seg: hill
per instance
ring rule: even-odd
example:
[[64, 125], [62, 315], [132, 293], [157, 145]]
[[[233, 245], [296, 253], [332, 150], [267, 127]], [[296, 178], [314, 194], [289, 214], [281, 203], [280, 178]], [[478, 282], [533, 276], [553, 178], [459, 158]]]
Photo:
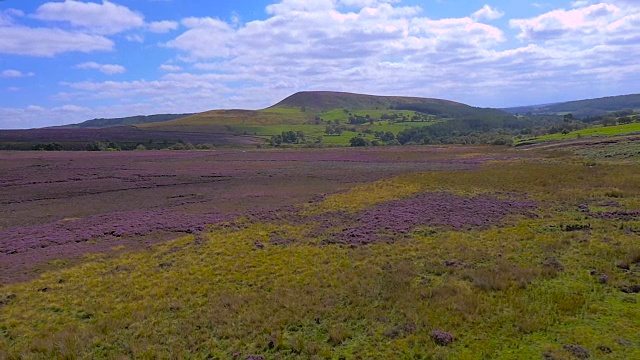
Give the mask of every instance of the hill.
[[77, 124], [73, 124], [53, 127], [54, 128], [65, 128], [69, 129], [76, 128], [83, 129], [115, 127], [118, 126], [134, 125], [159, 122], [169, 121], [186, 117], [193, 114], [189, 113], [187, 114], [169, 114], [143, 115], [119, 118], [97, 118], [92, 120], [88, 120]]
[[300, 108], [316, 110], [321, 112], [333, 109], [364, 110], [405, 110], [416, 111], [432, 115], [439, 115], [456, 118], [463, 117], [478, 117], [493, 116], [506, 117], [505, 113], [501, 110], [486, 108], [479, 108], [448, 100], [415, 97], [381, 96], [367, 95], [341, 92], [309, 91], [307, 92], [299, 92], [288, 97], [270, 108]]
[[605, 114], [610, 112], [628, 109], [640, 109], [640, 94], [631, 94], [629, 95], [624, 95], [582, 100], [559, 103], [539, 105], [517, 107], [502, 109], [507, 112], [514, 114], [527, 114], [525, 113], [552, 115], [562, 115], [570, 113], [577, 117], [585, 117]]
[[416, 126], [422, 125], [426, 122], [415, 121], [415, 115], [425, 120], [461, 118], [468, 119], [509, 119], [513, 116], [498, 109], [479, 108], [452, 101], [428, 98], [368, 95], [340, 92], [316, 91], [295, 93], [272, 106], [261, 110], [212, 110], [176, 120], [139, 125], [140, 128], [173, 131], [229, 132], [238, 134], [247, 131], [261, 135], [272, 134], [263, 127], [304, 126], [318, 126], [321, 132], [327, 124], [338, 122], [354, 124], [353, 117], [377, 120], [376, 125], [383, 125], [382, 120], [391, 118], [399, 119], [393, 123], [412, 122]]

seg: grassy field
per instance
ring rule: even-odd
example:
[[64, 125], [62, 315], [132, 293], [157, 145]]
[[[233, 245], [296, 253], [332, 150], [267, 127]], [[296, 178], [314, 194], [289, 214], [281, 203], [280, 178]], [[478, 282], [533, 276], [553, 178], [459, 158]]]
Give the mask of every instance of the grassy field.
[[234, 126], [229, 128], [235, 133], [241, 135], [253, 135], [262, 137], [268, 139], [272, 136], [281, 134], [282, 132], [291, 131], [297, 132], [301, 131], [309, 138], [315, 138], [322, 137], [322, 143], [326, 145], [339, 146], [350, 146], [350, 139], [356, 136], [362, 136], [370, 140], [375, 140], [374, 136], [370, 134], [362, 134], [367, 128], [374, 132], [378, 131], [387, 132], [389, 131], [395, 134], [412, 127], [429, 126], [437, 122], [414, 122], [394, 123], [386, 121], [381, 121], [369, 126], [369, 124], [358, 126], [361, 132], [345, 131], [340, 135], [327, 135], [325, 132], [327, 125], [283, 125], [261, 126]]
[[608, 136], [619, 135], [640, 132], [640, 123], [631, 123], [622, 125], [590, 128], [572, 132], [565, 135], [560, 133], [541, 136], [536, 138], [530, 138], [518, 140], [516, 143], [541, 142], [558, 140], [571, 139], [575, 139], [580, 137], [603, 136]]
[[[368, 115], [373, 118], [380, 119], [384, 115], [392, 115], [396, 114], [400, 116], [404, 116], [410, 119], [412, 117], [416, 115], [416, 112], [412, 111], [402, 110], [348, 110], [351, 114], [364, 117]], [[336, 109], [324, 112], [319, 115], [322, 119], [332, 121], [339, 120], [343, 121], [348, 120], [349, 114], [342, 109]]]
[[291, 152], [287, 157], [334, 159], [338, 156], [374, 166], [386, 158], [401, 162], [428, 158], [430, 163], [473, 164], [472, 168], [411, 171], [329, 192], [319, 199], [260, 214], [247, 213], [235, 220], [211, 226], [207, 231], [151, 247], [114, 256], [87, 254], [81, 263], [44, 273], [39, 279], [0, 286], [0, 358], [65, 359], [157, 358], [316, 359], [629, 359], [640, 358], [640, 306], [638, 296], [640, 281], [640, 163], [602, 162], [586, 164], [582, 159], [556, 153], [537, 153], [491, 148], [439, 147], [424, 152], [387, 150], [365, 151], [349, 158], [348, 152]]
[[[316, 117], [320, 117], [324, 121], [332, 121], [339, 120], [341, 124], [348, 125], [348, 115], [342, 108], [324, 112], [318, 112], [311, 109], [303, 111], [299, 108], [273, 107], [257, 111], [233, 110], [216, 110], [169, 122], [138, 125], [139, 129], [150, 130], [175, 131], [188, 131], [221, 134], [255, 136], [267, 139], [286, 131], [302, 131], [309, 137], [322, 137], [322, 143], [331, 146], [349, 146], [351, 138], [360, 134], [365, 130], [392, 132], [396, 134], [411, 127], [427, 126], [437, 123], [436, 121], [420, 122], [403, 122], [377, 121], [372, 125], [368, 124], [358, 125], [360, 132], [346, 131], [341, 135], [326, 135], [325, 130], [328, 123], [324, 123], [316, 125], [311, 124]], [[369, 115], [376, 119], [385, 114], [389, 115], [394, 114], [404, 115], [410, 118], [417, 113], [410, 111], [379, 110], [353, 110], [352, 114], [360, 116]], [[370, 140], [376, 139], [371, 135], [363, 135]]]

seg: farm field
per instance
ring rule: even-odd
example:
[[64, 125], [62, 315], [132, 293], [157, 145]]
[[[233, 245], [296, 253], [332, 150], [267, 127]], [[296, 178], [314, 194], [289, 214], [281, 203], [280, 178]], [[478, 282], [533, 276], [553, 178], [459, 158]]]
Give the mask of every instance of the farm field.
[[577, 155], [580, 143], [573, 148], [539, 148], [517, 149], [484, 146], [396, 147], [353, 149], [230, 150], [189, 152], [76, 153], [0, 152], [0, 275], [0, 358], [60, 359], [165, 358], [225, 359], [627, 359], [640, 358], [640, 165], [635, 158], [600, 156], [597, 151]]
[[574, 139], [583, 137], [604, 136], [602, 137], [620, 135], [640, 132], [640, 123], [630, 123], [632, 124], [627, 124], [612, 126], [604, 126], [589, 128], [571, 132], [567, 134], [558, 133], [541, 136], [533, 138], [518, 140], [515, 144], [522, 143], [541, 142], [559, 140]]

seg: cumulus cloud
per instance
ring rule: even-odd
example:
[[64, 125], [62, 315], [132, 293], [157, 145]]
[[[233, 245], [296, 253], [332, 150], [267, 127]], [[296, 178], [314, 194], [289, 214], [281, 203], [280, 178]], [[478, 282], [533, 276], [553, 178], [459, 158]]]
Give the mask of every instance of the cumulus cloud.
[[87, 62], [76, 65], [76, 68], [81, 69], [94, 69], [108, 75], [112, 75], [124, 73], [126, 69], [122, 65], [108, 64], [101, 64], [94, 62]]
[[106, 0], [103, 0], [102, 4], [72, 0], [66, 0], [63, 2], [49, 2], [42, 5], [37, 9], [33, 17], [37, 19], [46, 21], [67, 22], [76, 27], [100, 34], [116, 34], [134, 28], [140, 27], [144, 25], [144, 20], [142, 15], [124, 6], [115, 4]]
[[87, 34], [59, 29], [43, 28], [33, 28], [22, 26], [7, 26], [5, 27], [0, 27], [0, 53], [20, 55], [51, 57], [64, 52], [82, 52], [105, 51], [112, 50], [114, 46], [113, 41], [101, 35]]
[[566, 10], [562, 9], [551, 11], [534, 18], [526, 19], [514, 19], [510, 20], [511, 27], [519, 30], [518, 38], [523, 41], [547, 41], [566, 40], [574, 42], [578, 40], [596, 42], [601, 42], [606, 37], [612, 36], [616, 37], [622, 34], [616, 30], [633, 21], [638, 14], [629, 13], [614, 5], [602, 3]]
[[471, 18], [478, 21], [487, 20], [495, 20], [503, 17], [505, 13], [501, 11], [490, 6], [485, 4], [481, 9], [472, 14]]
[[[270, 105], [293, 92], [301, 90], [329, 90], [445, 98], [482, 106], [501, 106], [531, 103], [540, 103], [629, 92], [640, 80], [637, 56], [640, 51], [640, 11], [633, 1], [614, 0], [577, 3], [566, 9], [550, 9], [535, 17], [509, 20], [512, 31], [505, 33], [501, 22], [483, 23], [502, 15], [499, 10], [488, 5], [468, 16], [453, 18], [431, 18], [418, 7], [401, 5], [398, 1], [352, 0], [283, 0], [266, 8], [268, 16], [264, 19], [241, 23], [206, 17], [192, 17], [181, 19], [174, 35], [161, 46], [176, 51], [177, 55], [158, 67], [162, 74], [153, 80], [66, 82], [56, 98], [60, 102], [72, 104], [110, 99], [113, 108], [130, 109], [129, 104], [160, 104], [165, 112], [186, 112], [220, 108], [258, 108]], [[86, 36], [103, 36], [88, 30]], [[521, 43], [509, 41], [515, 35]], [[150, 111], [162, 111], [150, 105]], [[141, 29], [151, 31], [148, 24]], [[173, 24], [162, 25], [171, 30]]]
[[177, 29], [179, 25], [177, 22], [173, 21], [157, 21], [155, 22], [151, 22], [148, 24], [148, 28], [150, 32], [157, 33], [166, 33]]
[[24, 73], [18, 70], [10, 69], [0, 72], [0, 78], [15, 78], [30, 77], [36, 75], [32, 72]]

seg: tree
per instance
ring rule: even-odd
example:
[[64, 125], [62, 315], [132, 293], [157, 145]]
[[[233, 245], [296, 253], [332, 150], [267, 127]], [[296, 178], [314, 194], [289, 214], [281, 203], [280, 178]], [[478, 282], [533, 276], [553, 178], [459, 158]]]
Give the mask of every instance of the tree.
[[274, 137], [273, 135], [269, 141], [269, 143], [273, 146], [278, 146], [282, 144], [283, 143], [283, 139], [281, 135], [275, 135]]
[[293, 131], [285, 131], [281, 134], [283, 144], [284, 143], [286, 143], [293, 144], [298, 142], [298, 138], [296, 133]]
[[574, 117], [572, 113], [569, 113], [564, 115], [563, 120], [566, 123], [568, 123], [574, 120]]
[[334, 127], [330, 126], [326, 126], [325, 131], [326, 134], [329, 135], [333, 135], [335, 132]]
[[623, 116], [618, 119], [618, 123], [621, 124], [629, 124], [633, 122], [633, 118], [632, 118], [629, 116]]
[[358, 136], [350, 139], [350, 143], [352, 147], [361, 147], [370, 146], [372, 145], [370, 141], [364, 137]]
[[384, 133], [379, 137], [381, 141], [388, 142], [395, 140], [395, 136], [392, 132], [388, 131]]

